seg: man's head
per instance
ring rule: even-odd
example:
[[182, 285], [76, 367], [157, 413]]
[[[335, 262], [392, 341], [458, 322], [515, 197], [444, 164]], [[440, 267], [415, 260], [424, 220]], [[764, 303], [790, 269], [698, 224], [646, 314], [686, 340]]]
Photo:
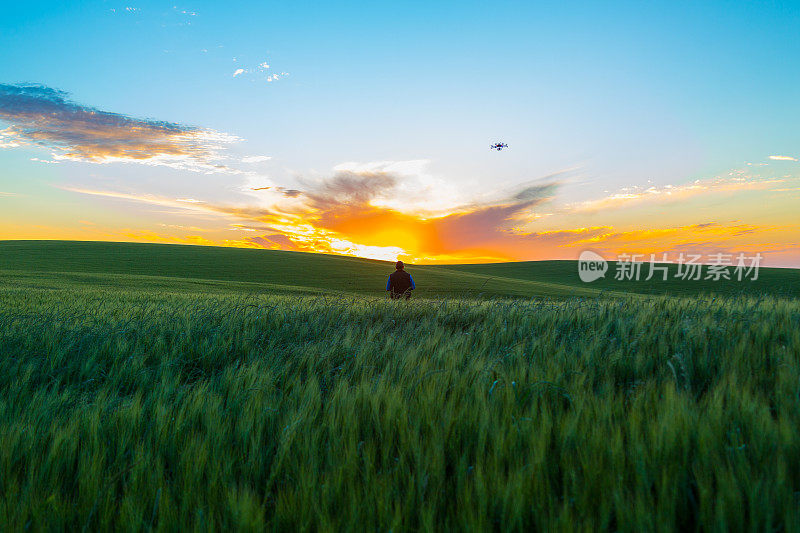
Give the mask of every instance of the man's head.
[[396, 270], [403, 270], [404, 268], [404, 263], [401, 261], [397, 261], [396, 264]]

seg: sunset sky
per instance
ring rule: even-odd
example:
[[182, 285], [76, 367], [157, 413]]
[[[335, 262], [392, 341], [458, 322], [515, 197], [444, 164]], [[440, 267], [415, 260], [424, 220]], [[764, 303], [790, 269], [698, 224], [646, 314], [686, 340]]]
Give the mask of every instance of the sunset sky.
[[[765, 266], [800, 266], [800, 38], [800, 2], [195, 2], [178, 3], [129, 0], [72, 2], [2, 2], [0, 15], [0, 239], [60, 239], [185, 243], [324, 252], [420, 263], [454, 263], [576, 258], [585, 248], [613, 257], [616, 253], [762, 253]], [[499, 153], [488, 146], [501, 140], [510, 146]]]

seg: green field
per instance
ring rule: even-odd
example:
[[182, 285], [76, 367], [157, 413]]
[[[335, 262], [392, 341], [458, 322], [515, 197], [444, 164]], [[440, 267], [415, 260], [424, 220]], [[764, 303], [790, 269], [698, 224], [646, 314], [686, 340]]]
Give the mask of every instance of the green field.
[[[206, 284], [210, 281], [223, 290], [230, 286], [236, 292], [298, 292], [338, 295], [353, 294], [382, 296], [384, 292], [387, 277], [394, 269], [393, 263], [342, 256], [280, 251], [152, 244], [39, 241], [0, 241], [0, 276], [38, 276], [32, 283], [60, 283], [65, 281], [89, 286], [127, 284], [132, 288], [153, 283], [173, 286], [179, 291], [187, 280], [193, 288], [197, 283]], [[596, 295], [600, 292], [587, 287], [576, 287], [577, 275], [566, 283], [558, 283], [500, 278], [430, 266], [408, 267], [420, 289], [414, 294], [421, 297], [452, 296], [493, 296], [526, 297], [535, 295], [559, 297]]]
[[761, 270], [760, 281], [748, 286], [725, 284], [580, 283], [573, 262], [408, 267], [419, 287], [410, 303], [386, 301], [383, 288], [392, 264], [337, 256], [170, 245], [0, 241], [0, 529], [7, 530], [446, 530], [800, 531], [800, 305], [797, 270]]
[[[75, 285], [149, 287], [164, 289], [171, 285], [175, 290], [216, 288], [238, 292], [267, 292], [383, 295], [387, 276], [394, 270], [393, 263], [351, 257], [297, 252], [154, 244], [47, 241], [0, 241], [0, 281], [10, 276], [18, 283], [50, 285], [69, 282]], [[579, 280], [576, 261], [541, 261], [477, 265], [407, 266], [418, 286], [415, 297], [587, 297], [625, 295], [633, 293], [691, 295], [703, 294], [800, 296], [800, 269], [761, 268], [757, 281], [680, 281], [673, 277], [676, 266], [670, 266], [670, 278], [666, 281], [616, 281], [611, 277], [588, 284]]]

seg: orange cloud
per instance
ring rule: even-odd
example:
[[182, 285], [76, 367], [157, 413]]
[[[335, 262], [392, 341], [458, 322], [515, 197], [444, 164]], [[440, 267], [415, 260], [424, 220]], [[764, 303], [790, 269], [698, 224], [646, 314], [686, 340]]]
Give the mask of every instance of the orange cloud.
[[[272, 205], [264, 207], [248, 207], [217, 205], [192, 199], [173, 199], [156, 196], [75, 188], [65, 188], [73, 192], [147, 203], [265, 224], [273, 233], [260, 236], [260, 241], [251, 236], [247, 242], [264, 247], [300, 250], [311, 250], [388, 259], [400, 256], [409, 259], [443, 256], [449, 257], [474, 255], [503, 259], [514, 258], [516, 253], [528, 253], [542, 242], [559, 242], [558, 233], [521, 234], [510, 229], [514, 219], [550, 198], [558, 184], [552, 183], [530, 186], [506, 198], [484, 204], [462, 206], [449, 215], [428, 218], [386, 207], [372, 205], [372, 200], [385, 195], [397, 184], [397, 177], [387, 173], [341, 171], [330, 179], [290, 196], [291, 205]], [[277, 234], [283, 235], [286, 239], [276, 239]]]
[[705, 180], [696, 180], [690, 183], [679, 185], [651, 186], [646, 188], [640, 187], [631, 187], [623, 189], [618, 192], [602, 198], [568, 205], [567, 210], [573, 213], [593, 213], [606, 210], [617, 209], [650, 202], [669, 202], [680, 201], [699, 195], [726, 192], [733, 192], [747, 190], [767, 190], [785, 182], [785, 179], [757, 179], [749, 177], [742, 172], [735, 172], [728, 176]]
[[54, 161], [68, 160], [98, 163], [121, 162], [135, 162], [150, 165], [161, 165], [179, 169], [211, 173], [221, 172], [243, 173], [221, 164], [219, 152], [225, 144], [237, 141], [236, 137], [216, 131], [168, 122], [134, 118], [81, 105], [68, 100], [65, 92], [38, 85], [12, 85], [0, 84], [0, 120], [11, 125], [0, 132], [0, 149], [31, 144], [51, 148]]
[[[447, 212], [434, 215], [413, 210], [401, 211], [385, 200], [398, 193], [399, 176], [389, 172], [368, 169], [363, 171], [341, 170], [327, 180], [304, 184], [301, 190], [274, 187], [260, 192], [261, 206], [224, 205], [192, 198], [171, 199], [158, 196], [78, 189], [72, 191], [181, 209], [190, 212], [212, 214], [228, 220], [229, 229], [253, 232], [248, 237], [228, 245], [332, 253], [393, 260], [399, 258], [412, 262], [468, 262], [574, 258], [582, 248], [594, 248], [610, 252], [655, 253], [677, 249], [721, 249], [736, 243], [742, 249], [758, 241], [785, 244], [800, 232], [796, 226], [715, 221], [664, 227], [649, 219], [647, 228], [627, 223], [621, 226], [568, 224], [568, 218], [558, 227], [533, 230], [530, 223], [555, 193], [557, 182], [533, 185], [495, 200], [458, 205]], [[701, 181], [686, 186], [661, 188], [655, 192], [641, 191], [626, 200], [643, 199], [671, 192], [677, 197], [745, 190], [772, 190], [774, 185], [789, 180], [753, 180], [735, 175], [731, 178]], [[607, 208], [613, 212], [629, 205], [614, 198]], [[564, 216], [579, 220], [577, 214], [568, 211]]]
[[757, 252], [777, 254], [787, 251], [785, 242], [781, 243], [780, 239], [793, 235], [797, 236], [797, 228], [792, 226], [762, 225], [739, 223], [728, 223], [711, 222], [707, 223], [669, 227], [632, 229], [623, 231], [610, 230], [597, 236], [572, 243], [576, 250], [587, 248], [611, 254], [627, 253], [632, 254], [655, 254], [659, 256], [664, 253], [674, 254], [681, 252], [710, 254], [720, 252]]

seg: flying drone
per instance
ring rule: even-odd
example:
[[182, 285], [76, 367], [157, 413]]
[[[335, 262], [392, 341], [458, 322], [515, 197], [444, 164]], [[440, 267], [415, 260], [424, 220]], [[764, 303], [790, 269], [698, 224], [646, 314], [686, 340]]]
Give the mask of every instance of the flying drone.
[[491, 145], [490, 144], [490, 149], [500, 151], [504, 148], [507, 148], [508, 146], [507, 144], [498, 142]]

